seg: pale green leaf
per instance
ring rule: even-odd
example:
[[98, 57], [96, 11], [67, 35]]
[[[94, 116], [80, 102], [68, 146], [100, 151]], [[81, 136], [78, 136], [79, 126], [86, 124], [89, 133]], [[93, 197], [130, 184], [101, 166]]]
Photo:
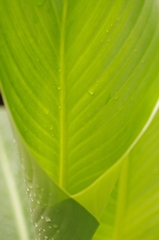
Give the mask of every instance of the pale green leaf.
[[159, 152], [159, 109], [154, 119], [145, 133], [136, 145], [128, 155], [125, 164], [121, 173], [119, 181], [110, 198], [108, 205], [105, 210], [105, 212], [101, 220], [101, 224], [98, 230], [94, 236], [93, 240], [141, 240], [159, 240], [159, 233], [158, 229], [159, 223]]
[[35, 238], [34, 236], [30, 218], [29, 207], [27, 200], [27, 196], [25, 192], [24, 183], [22, 176], [20, 161], [17, 152], [16, 147], [14, 142], [13, 144], [13, 136], [8, 119], [6, 112], [4, 108], [0, 107], [0, 239], [13, 240], [30, 240]]

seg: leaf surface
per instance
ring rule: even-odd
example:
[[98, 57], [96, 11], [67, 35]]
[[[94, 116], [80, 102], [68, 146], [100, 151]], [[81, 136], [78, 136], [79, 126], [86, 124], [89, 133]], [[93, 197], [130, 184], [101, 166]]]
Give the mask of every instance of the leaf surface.
[[25, 193], [25, 189], [21, 169], [20, 163], [16, 148], [13, 142], [13, 135], [11, 129], [6, 112], [4, 108], [0, 107], [0, 196], [0, 239], [5, 239], [10, 240], [14, 239], [21, 240], [30, 240], [35, 238], [32, 227], [31, 222], [29, 210], [29, 206], [27, 200], [27, 196]]
[[157, 240], [159, 237], [158, 227], [159, 223], [159, 191], [158, 193], [159, 185], [159, 147], [158, 149], [159, 141], [159, 110], [158, 110], [150, 126], [136, 145], [128, 155], [122, 170], [118, 183], [112, 193], [108, 204], [101, 220], [101, 224], [93, 238], [93, 240], [115, 240], [119, 239], [124, 240], [151, 240], [149, 239]]
[[[117, 173], [120, 169], [118, 162], [133, 143], [145, 125], [157, 101], [159, 84], [158, 77], [158, 70], [159, 52], [158, 48], [159, 38], [159, 27], [158, 18], [159, 6], [157, 0], [147, 1], [130, 0], [92, 1], [54, 0], [38, 1], [26, 0], [4, 1], [0, 0], [0, 11], [1, 34], [0, 38], [1, 74], [1, 86], [5, 100], [21, 138], [36, 161], [58, 186], [72, 196], [82, 195], [82, 205], [87, 208], [88, 202], [92, 203], [92, 197], [87, 198], [87, 190], [106, 174], [114, 167], [114, 172], [109, 180], [111, 188], [105, 189], [105, 184], [108, 179], [107, 175], [103, 181], [99, 201], [103, 198], [102, 191], [106, 191], [105, 199], [102, 204], [101, 209], [105, 207], [109, 195], [117, 178]], [[94, 202], [88, 211], [99, 220], [101, 212], [95, 210], [98, 200], [93, 198]]]

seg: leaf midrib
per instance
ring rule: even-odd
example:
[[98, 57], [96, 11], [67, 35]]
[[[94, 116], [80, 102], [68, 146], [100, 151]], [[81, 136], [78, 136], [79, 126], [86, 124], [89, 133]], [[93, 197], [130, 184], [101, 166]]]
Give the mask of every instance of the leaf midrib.
[[60, 81], [60, 105], [60, 168], [59, 183], [60, 187], [65, 188], [66, 184], [66, 95], [65, 76], [65, 40], [66, 26], [67, 6], [67, 0], [65, 0], [63, 5], [63, 9], [61, 26], [61, 30], [60, 47], [60, 60], [59, 64], [60, 68], [60, 73], [59, 77]]

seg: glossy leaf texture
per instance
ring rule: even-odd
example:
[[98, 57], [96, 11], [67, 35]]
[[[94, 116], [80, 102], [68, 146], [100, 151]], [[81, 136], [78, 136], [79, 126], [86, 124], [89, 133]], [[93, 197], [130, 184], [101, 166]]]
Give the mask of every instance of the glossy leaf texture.
[[18, 154], [17, 149], [15, 145], [13, 136], [9, 122], [5, 108], [0, 107], [0, 239], [4, 239], [11, 240], [15, 239], [18, 240], [34, 240], [35, 238], [31, 222], [28, 203], [27, 199], [27, 195], [25, 192], [24, 182]]
[[148, 240], [152, 239], [155, 240], [159, 239], [159, 233], [158, 229], [159, 223], [159, 175], [159, 104], [158, 105], [158, 110], [150, 126], [136, 145], [127, 156], [126, 160], [121, 173], [118, 183], [112, 193], [104, 214], [101, 220], [101, 224], [98, 230], [92, 240], [115, 240], [119, 239], [124, 240]]
[[[96, 206], [101, 202], [101, 210], [105, 207], [110, 193], [116, 181], [122, 164], [120, 160], [132, 145], [144, 127], [157, 101], [159, 85], [158, 67], [159, 55], [159, 5], [157, 0], [129, 0], [88, 1], [78, 0], [48, 0], [38, 1], [26, 0], [4, 1], [0, 0], [0, 20], [1, 28], [0, 45], [1, 67], [0, 80], [4, 98], [22, 140], [35, 161], [40, 165], [49, 178], [70, 196], [78, 201], [93, 215], [99, 220], [102, 213]], [[98, 189], [100, 185], [100, 193], [97, 195], [94, 189]], [[103, 200], [103, 191], [105, 195]]]

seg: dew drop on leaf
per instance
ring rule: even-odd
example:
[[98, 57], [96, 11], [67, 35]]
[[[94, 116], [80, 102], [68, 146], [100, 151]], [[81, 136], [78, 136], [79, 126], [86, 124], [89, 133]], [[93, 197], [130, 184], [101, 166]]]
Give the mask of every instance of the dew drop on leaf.
[[46, 109], [45, 112], [46, 116], [47, 115], [49, 114], [49, 110]]
[[57, 89], [60, 90], [61, 90], [61, 86], [58, 86]]
[[35, 223], [35, 227], [38, 227], [38, 225], [39, 224]]
[[53, 228], [58, 228], [58, 226], [59, 225], [55, 224], [54, 223]]
[[45, 221], [47, 222], [51, 222], [51, 219], [49, 217], [45, 217]]
[[91, 88], [88, 92], [89, 94], [93, 96], [94, 94], [94, 90], [91, 90]]

